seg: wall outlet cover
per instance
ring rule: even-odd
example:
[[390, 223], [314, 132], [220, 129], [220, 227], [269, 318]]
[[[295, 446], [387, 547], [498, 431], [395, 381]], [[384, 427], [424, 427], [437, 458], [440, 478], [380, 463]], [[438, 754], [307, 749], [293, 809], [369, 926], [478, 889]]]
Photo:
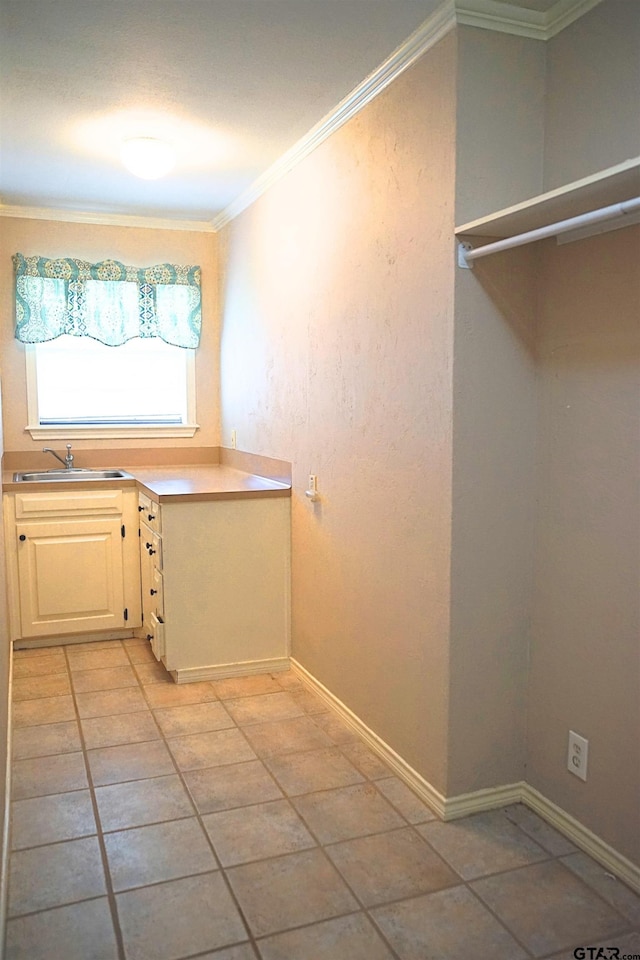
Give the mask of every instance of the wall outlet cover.
[[571, 730], [570, 729], [569, 734], [567, 765], [568, 770], [576, 776], [585, 781], [587, 780], [588, 740]]

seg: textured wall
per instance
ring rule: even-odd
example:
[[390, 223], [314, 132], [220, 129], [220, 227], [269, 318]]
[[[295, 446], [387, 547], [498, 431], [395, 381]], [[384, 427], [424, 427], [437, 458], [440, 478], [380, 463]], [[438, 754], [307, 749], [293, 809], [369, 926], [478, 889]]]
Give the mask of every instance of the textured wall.
[[[633, 227], [565, 246], [545, 245], [541, 275], [539, 335], [539, 508], [534, 633], [531, 655], [528, 778], [535, 787], [631, 859], [640, 862], [640, 752], [637, 745], [640, 726], [640, 389], [638, 374], [640, 359], [640, 227]], [[565, 770], [569, 728], [590, 740], [588, 781], [584, 783]]]
[[[8, 857], [8, 850], [5, 850], [3, 841], [8, 824], [5, 822], [6, 804], [7, 798], [5, 794], [7, 783], [5, 775], [7, 767], [7, 752], [10, 745], [8, 741], [8, 728], [10, 704], [9, 699], [10, 647], [5, 575], [5, 552], [4, 523], [0, 527], [0, 569], [3, 573], [0, 577], [0, 858]], [[0, 888], [0, 895], [3, 899], [0, 905], [0, 956], [3, 956], [4, 924], [6, 905], [6, 876], [4, 876], [4, 883]], [[1, 420], [0, 421], [0, 456], [3, 452], [3, 442]]]
[[[293, 461], [293, 654], [435, 786], [443, 789], [446, 775], [451, 436], [452, 254], [455, 102], [455, 37], [450, 35], [226, 229], [226, 268], [222, 338], [223, 443], [235, 428], [240, 448]], [[309, 472], [317, 473], [322, 500], [315, 506], [303, 497]]]
[[[202, 270], [203, 326], [201, 345], [196, 356], [197, 417], [201, 428], [193, 438], [181, 440], [75, 440], [75, 449], [109, 447], [214, 446], [219, 444], [219, 340], [217, 302], [216, 239], [212, 234], [181, 231], [68, 223], [30, 219], [2, 218], [0, 234], [0, 361], [3, 383], [5, 450], [39, 450], [42, 441], [33, 441], [25, 429], [27, 422], [26, 382], [24, 347], [14, 339], [15, 312], [12, 255], [17, 252], [29, 255], [80, 257], [94, 262], [109, 258], [141, 266], [167, 261], [201, 264]], [[141, 371], [141, 376], [149, 376], [151, 371]]]
[[545, 189], [552, 189], [633, 157], [640, 155], [640, 122], [638, 112], [638, 97], [640, 90], [640, 4], [634, 0], [605, 0], [547, 43], [547, 80], [545, 142]]
[[530, 632], [535, 495], [536, 370], [534, 357], [536, 250], [530, 247], [478, 261], [473, 271], [459, 270], [456, 276], [453, 433], [453, 520], [451, 584], [449, 795], [524, 780], [527, 667]]
[[[631, 859], [640, 862], [640, 753], [638, 749], [640, 673], [640, 489], [640, 387], [637, 379], [640, 356], [640, 228], [633, 227], [564, 246], [544, 244], [538, 296], [539, 310], [538, 350], [539, 356], [538, 511], [533, 641], [531, 651], [528, 733], [528, 777], [533, 785]], [[606, 0], [548, 43], [545, 143], [545, 187], [552, 188], [640, 154], [638, 99], [640, 92], [640, 4], [623, 0]], [[586, 784], [566, 772], [566, 755], [569, 728], [590, 740], [589, 772]]]
[[546, 43], [540, 41], [476, 28], [462, 26], [457, 29], [459, 52], [457, 127], [456, 224], [463, 224], [541, 193], [543, 180], [544, 108]]
[[[524, 779], [526, 679], [530, 630], [535, 490], [535, 359], [534, 355], [536, 248], [526, 248], [476, 262], [472, 271], [456, 269], [453, 401], [453, 506], [450, 663], [449, 796]], [[545, 44], [539, 41], [464, 26], [458, 30], [459, 71], [457, 114], [456, 222], [462, 223], [539, 193], [542, 185]]]

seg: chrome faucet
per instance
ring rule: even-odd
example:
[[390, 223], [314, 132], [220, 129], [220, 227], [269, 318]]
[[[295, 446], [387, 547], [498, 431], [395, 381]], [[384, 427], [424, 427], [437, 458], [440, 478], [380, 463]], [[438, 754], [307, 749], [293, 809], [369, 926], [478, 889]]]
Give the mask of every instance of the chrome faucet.
[[53, 450], [53, 449], [45, 447], [43, 448], [42, 452], [46, 452], [50, 453], [64, 465], [66, 469], [72, 469], [74, 460], [74, 458], [71, 452], [72, 445], [70, 443], [66, 445], [67, 453], [64, 459]]

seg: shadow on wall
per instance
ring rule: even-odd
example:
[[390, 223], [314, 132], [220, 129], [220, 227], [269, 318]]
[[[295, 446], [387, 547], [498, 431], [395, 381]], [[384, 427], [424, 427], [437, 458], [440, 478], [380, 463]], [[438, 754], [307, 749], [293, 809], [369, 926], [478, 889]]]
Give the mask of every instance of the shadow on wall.
[[[500, 253], [493, 254], [474, 263], [473, 274], [509, 326], [531, 355], [535, 355], [536, 331], [536, 321], [538, 302], [538, 270], [542, 243], [538, 243]], [[492, 242], [495, 238], [474, 238], [474, 246], [479, 246], [487, 242]]]

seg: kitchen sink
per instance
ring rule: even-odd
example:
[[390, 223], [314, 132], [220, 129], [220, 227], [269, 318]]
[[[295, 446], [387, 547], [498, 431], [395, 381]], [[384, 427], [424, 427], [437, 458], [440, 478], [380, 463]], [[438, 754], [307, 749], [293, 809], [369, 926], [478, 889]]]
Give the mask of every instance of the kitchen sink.
[[93, 469], [74, 468], [70, 469], [54, 469], [49, 471], [21, 472], [15, 472], [13, 478], [14, 482], [38, 482], [88, 480], [94, 479], [98, 480], [113, 479], [129, 479], [131, 475], [119, 469]]

